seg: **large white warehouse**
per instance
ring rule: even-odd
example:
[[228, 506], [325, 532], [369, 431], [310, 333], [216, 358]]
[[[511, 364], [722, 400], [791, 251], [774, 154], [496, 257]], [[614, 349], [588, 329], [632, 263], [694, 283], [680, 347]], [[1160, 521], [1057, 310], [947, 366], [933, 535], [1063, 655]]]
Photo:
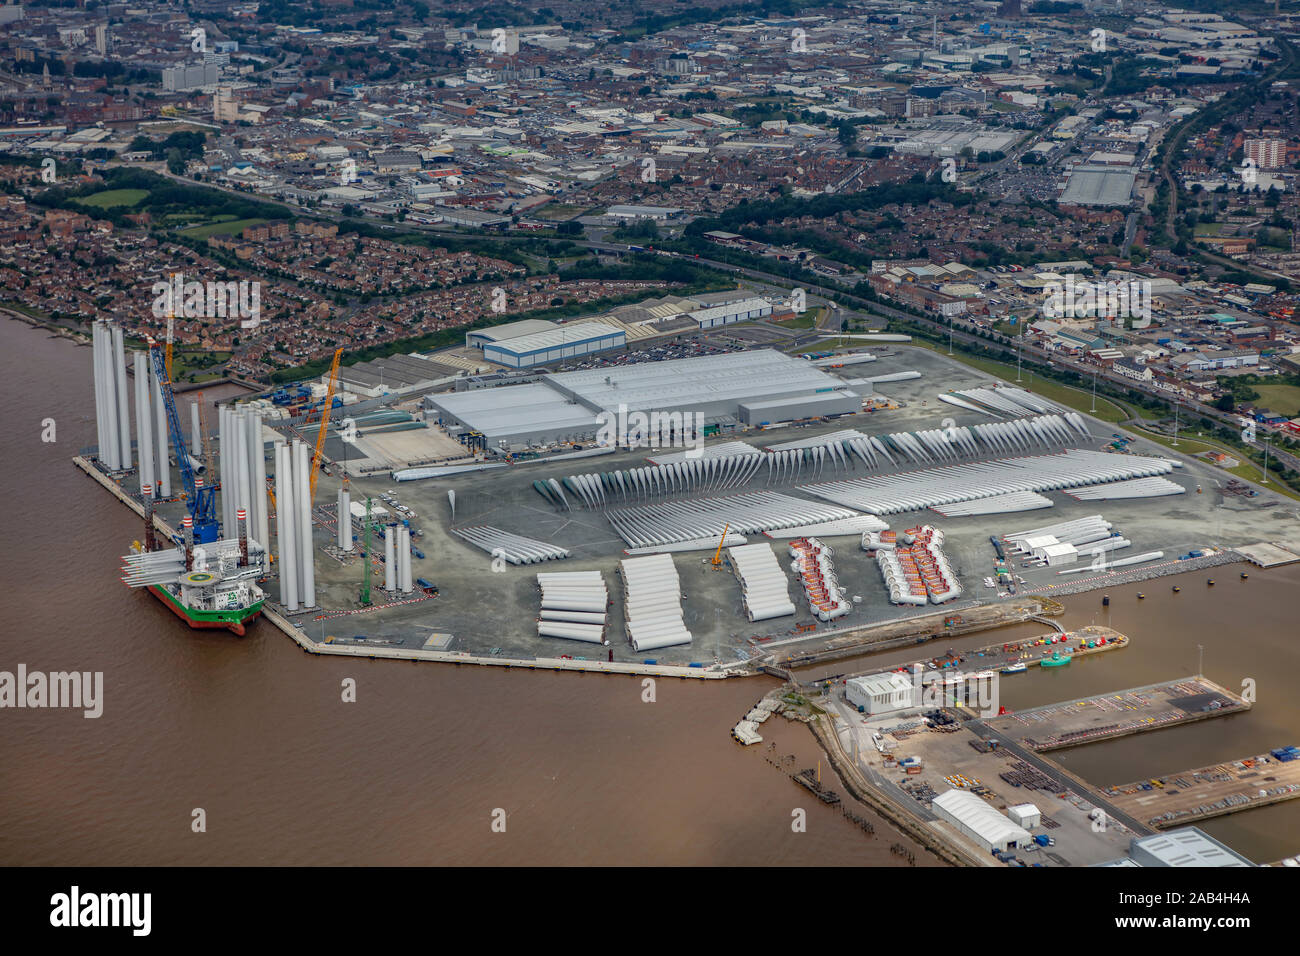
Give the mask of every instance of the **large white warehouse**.
[[[484, 436], [486, 448], [492, 451], [516, 450], [563, 441], [582, 442], [594, 440], [603, 420], [617, 421], [631, 413], [689, 415], [708, 433], [724, 432], [740, 424], [776, 423], [861, 412], [863, 387], [848, 388], [843, 381], [808, 363], [773, 350], [757, 350], [549, 374], [530, 384], [497, 386], [456, 393], [428, 395], [424, 401], [426, 412], [454, 434], [474, 431]], [[484, 351], [503, 345], [518, 349], [519, 337], [499, 343], [484, 343]]]
[[861, 708], [866, 714], [879, 715], [910, 708], [917, 705], [915, 688], [911, 679], [905, 674], [895, 672], [850, 679], [846, 682], [846, 697], [851, 704]]
[[934, 798], [931, 807], [940, 818], [956, 827], [959, 831], [987, 850], [1005, 850], [1029, 844], [1033, 839], [1029, 831], [1016, 824], [979, 797], [965, 790], [951, 789]]

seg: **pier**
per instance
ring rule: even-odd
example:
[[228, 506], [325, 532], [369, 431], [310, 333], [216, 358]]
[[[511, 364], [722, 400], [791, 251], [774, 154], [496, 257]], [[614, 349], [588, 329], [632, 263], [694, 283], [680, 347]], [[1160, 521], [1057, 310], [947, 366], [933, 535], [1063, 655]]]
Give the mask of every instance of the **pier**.
[[984, 720], [985, 725], [1005, 740], [1015, 741], [1026, 749], [1041, 753], [1185, 724], [1208, 718], [1224, 716], [1249, 709], [1252, 705], [1204, 677], [1193, 677], [1034, 708]]
[[[1065, 608], [1051, 599], [1033, 598], [905, 617], [866, 626], [854, 626], [761, 644], [767, 662], [782, 664], [789, 668], [802, 667], [944, 638], [953, 638], [1032, 620], [1063, 614]], [[792, 652], [782, 659], [775, 657], [777, 649], [816, 639], [827, 640], [824, 647], [801, 653]]]
[[[541, 671], [563, 671], [667, 677], [702, 680], [714, 680], [748, 675], [743, 671], [713, 667], [555, 658], [516, 658], [473, 654], [468, 652], [428, 650], [380, 645], [340, 644], [314, 641], [296, 624], [287, 617], [268, 598], [260, 617], [284, 633], [307, 653], [359, 658], [400, 660], [486, 666]], [[144, 506], [87, 459], [77, 455], [73, 460], [75, 465], [143, 519]], [[155, 513], [155, 528], [170, 541], [178, 533]]]
[[1156, 829], [1181, 826], [1228, 814], [1284, 802], [1300, 797], [1300, 759], [1280, 760], [1269, 753], [1103, 789], [1102, 793], [1118, 808]]

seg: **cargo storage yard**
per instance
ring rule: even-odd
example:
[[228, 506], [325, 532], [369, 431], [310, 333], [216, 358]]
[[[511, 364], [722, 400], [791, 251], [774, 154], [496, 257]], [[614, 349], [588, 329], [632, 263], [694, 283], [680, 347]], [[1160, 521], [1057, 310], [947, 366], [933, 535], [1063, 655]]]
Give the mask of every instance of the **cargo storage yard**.
[[[96, 331], [95, 363], [104, 456], [79, 456], [76, 463], [146, 519], [144, 539], [123, 559], [127, 585], [150, 589], [193, 627], [225, 627], [239, 634], [259, 614], [315, 654], [721, 679], [766, 672], [784, 680], [732, 729], [740, 745], [761, 743], [760, 724], [776, 714], [810, 723], [850, 791], [948, 860], [976, 865], [1134, 865], [1154, 829], [1292, 798], [1291, 749], [1269, 758], [1281, 768], [1254, 786], [1256, 757], [1233, 772], [1219, 766], [1170, 778], [1153, 806], [1154, 783], [1102, 789], [1069, 773], [1046, 752], [1237, 714], [1251, 705], [1201, 675], [1009, 713], [997, 705], [998, 683], [1131, 646], [1129, 637], [1096, 624], [1066, 633], [1049, 619], [1062, 609], [1050, 596], [1195, 569], [1246, 560], [1285, 560], [1299, 524], [1295, 510], [1268, 495], [1229, 495], [1213, 467], [1127, 435], [1119, 442], [1102, 422], [918, 348], [890, 344], [846, 353], [821, 366], [768, 351], [665, 361], [624, 374], [587, 371], [425, 397], [406, 409], [351, 404], [330, 429], [268, 411], [266, 400], [221, 407], [211, 434], [195, 404], [186, 433], [158, 346], [135, 358], [139, 444], [127, 442], [123, 340], [106, 327]], [[1057, 632], [961, 652], [950, 649], [891, 672], [804, 681], [786, 668], [1033, 620]], [[411, 457], [376, 471], [373, 438], [397, 432]], [[1196, 830], [1174, 830], [1208, 856], [1228, 852]], [[840, 799], [808, 770], [794, 779], [828, 803]], [[866, 365], [879, 375], [845, 380], [831, 372]], [[780, 408], [788, 421], [754, 423], [753, 414]], [[661, 389], [675, 390], [684, 406], [664, 405]], [[568, 418], [536, 413], [560, 401]], [[167, 448], [184, 449], [172, 469]]]
[[[671, 643], [654, 645], [656, 663], [749, 670], [771, 657], [763, 646], [794, 643], [805, 654], [860, 628], [944, 609], [953, 612], [1234, 559], [1231, 547], [1300, 537], [1295, 510], [1270, 498], [1225, 495], [1216, 469], [1139, 439], [1113, 448], [1112, 427], [920, 348], [885, 344], [836, 355], [842, 361], [819, 365], [768, 350], [543, 376], [541, 382], [429, 395], [410, 414], [399, 410], [336, 411], [304, 496], [310, 446], [319, 425], [264, 418], [262, 461], [250, 450], [258, 403], [224, 409], [204, 452], [221, 482], [220, 528], [233, 541], [238, 507], [248, 511], [248, 538], [275, 557], [263, 584], [273, 605], [309, 641], [465, 652], [510, 659], [563, 658], [640, 662], [651, 645], [632, 639], [624, 575], [628, 559], [657, 553], [675, 575], [680, 621]], [[599, 575], [609, 597], [596, 641], [539, 632], [539, 560], [564, 571]], [[406, 463], [441, 462], [360, 475], [357, 447], [392, 437], [406, 442]], [[666, 446], [617, 450], [593, 444], [594, 427], [605, 412], [617, 438], [654, 438]], [[164, 486], [155, 511], [179, 532], [184, 504]], [[782, 404], [785, 427], [759, 427], [750, 413]], [[141, 478], [120, 468], [122, 492], [138, 500]], [[368, 580], [363, 561], [367, 499], [371, 518]], [[106, 393], [105, 427], [118, 420], [119, 403]], [[294, 473], [282, 491], [279, 442]], [[294, 515], [270, 517], [281, 498], [293, 501]], [[186, 436], [199, 482], [204, 459]], [[569, 408], [568, 420], [547, 417], [550, 406]], [[347, 493], [332, 462], [348, 464]], [[869, 410], [836, 414], [849, 399]], [[710, 435], [695, 446], [686, 425]], [[365, 415], [379, 415], [378, 425], [356, 426]], [[814, 395], [817, 415], [801, 417]], [[183, 477], [163, 474], [180, 492]]]

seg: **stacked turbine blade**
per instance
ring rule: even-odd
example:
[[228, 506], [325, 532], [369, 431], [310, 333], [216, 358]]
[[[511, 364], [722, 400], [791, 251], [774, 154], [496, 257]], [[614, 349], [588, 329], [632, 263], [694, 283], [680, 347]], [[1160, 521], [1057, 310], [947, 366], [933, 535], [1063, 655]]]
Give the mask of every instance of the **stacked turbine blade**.
[[579, 572], [549, 572], [536, 575], [541, 593], [541, 608], [537, 630], [539, 636], [585, 641], [591, 643], [603, 643], [608, 601], [608, 594], [601, 572], [597, 571]]
[[567, 558], [570, 553], [567, 549], [541, 541], [514, 534], [489, 526], [475, 526], [452, 530], [457, 535], [473, 545], [491, 554], [493, 558], [500, 558], [513, 565], [538, 563], [543, 561]]

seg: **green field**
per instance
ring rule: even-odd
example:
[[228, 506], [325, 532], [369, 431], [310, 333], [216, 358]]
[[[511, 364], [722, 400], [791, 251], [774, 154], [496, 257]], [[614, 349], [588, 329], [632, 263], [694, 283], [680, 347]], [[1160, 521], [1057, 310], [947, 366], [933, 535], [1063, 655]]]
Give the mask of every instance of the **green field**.
[[259, 218], [253, 218], [211, 223], [207, 225], [192, 227], [182, 230], [180, 234], [188, 237], [205, 239], [214, 235], [235, 235], [240, 233], [247, 227], [265, 223], [269, 220]]
[[1251, 387], [1261, 395], [1256, 404], [1271, 411], [1294, 418], [1300, 415], [1300, 386], [1284, 385], [1256, 385]]
[[140, 189], [113, 189], [95, 193], [77, 200], [82, 204], [104, 209], [123, 206], [136, 206], [149, 195], [148, 191]]
[[[1127, 426], [1133, 431], [1144, 437], [1183, 454], [1198, 456], [1208, 451], [1222, 452], [1238, 460], [1242, 463], [1229, 469], [1219, 469], [1244, 480], [1259, 483], [1264, 480], [1263, 468], [1248, 460], [1243, 452], [1213, 440], [1180, 438], [1176, 447], [1171, 437], [1144, 429]], [[1276, 474], [1271, 474], [1268, 479], [1267, 487], [1283, 495], [1300, 501], [1300, 495], [1277, 478]]]
[[176, 382], [201, 382], [224, 376], [224, 369], [215, 371], [214, 366], [222, 366], [231, 358], [231, 353], [227, 351], [178, 350], [173, 353], [172, 375]]

